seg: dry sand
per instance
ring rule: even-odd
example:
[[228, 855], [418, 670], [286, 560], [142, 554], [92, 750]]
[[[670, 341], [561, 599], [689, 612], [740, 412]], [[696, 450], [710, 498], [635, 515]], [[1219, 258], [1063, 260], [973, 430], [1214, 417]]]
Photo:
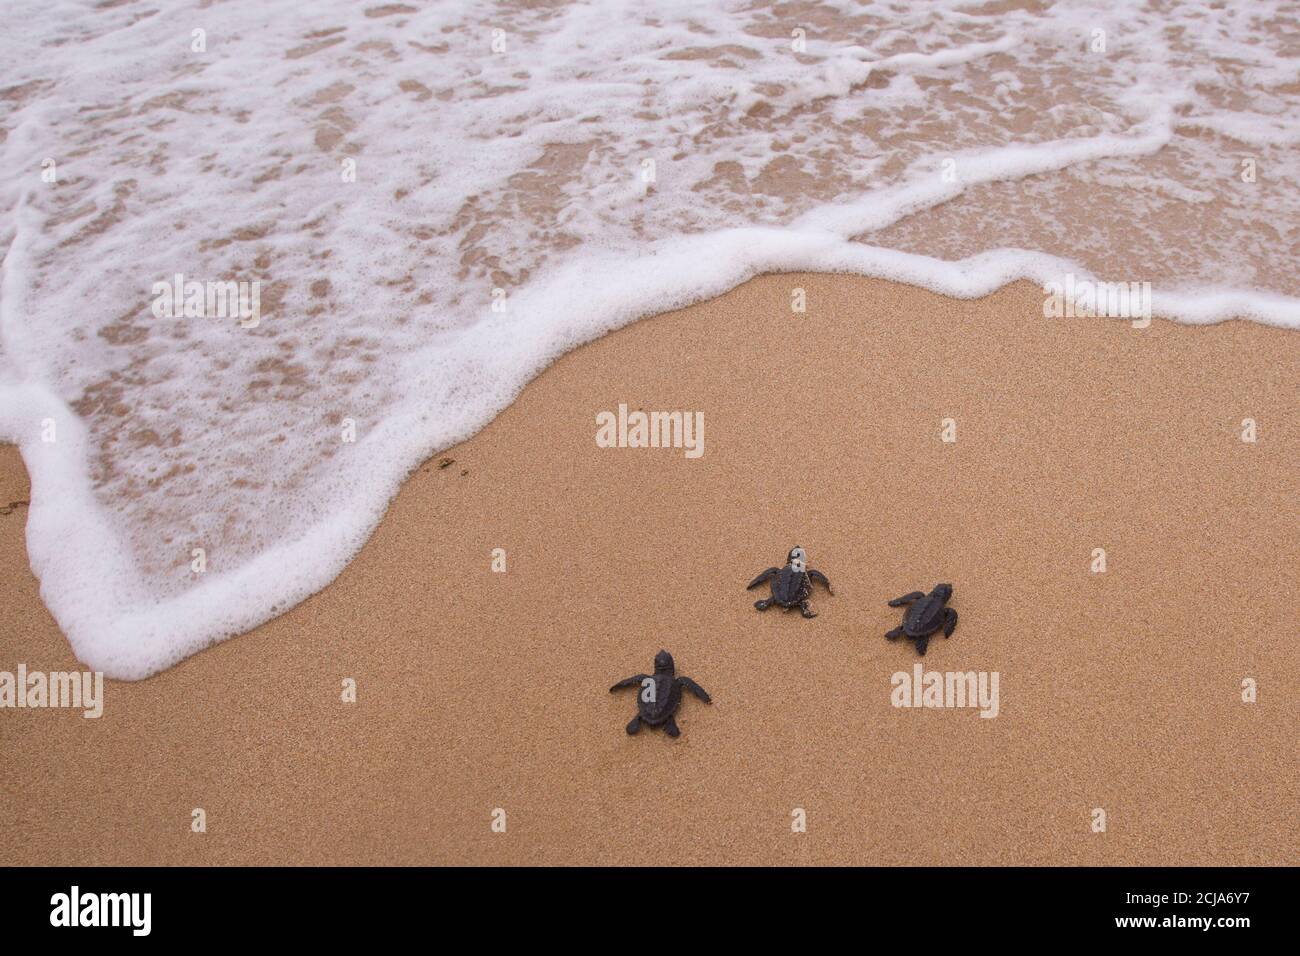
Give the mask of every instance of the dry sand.
[[[372, 539], [334, 585], [278, 619], [139, 684], [109, 682], [101, 720], [66, 711], [0, 710], [0, 863], [550, 863], [1221, 864], [1294, 863], [1297, 857], [1297, 386], [1300, 376], [1295, 334], [1239, 322], [1204, 328], [1098, 319], [1043, 320], [1040, 290], [1021, 282], [973, 303], [860, 277], [763, 276], [712, 302], [636, 324], [560, 359], [483, 432], [411, 476]], [[961, 623], [951, 640], [932, 643], [926, 668], [1000, 673], [1000, 715], [892, 708], [890, 676], [919, 660], [911, 645], [881, 637], [900, 620], [887, 598], [952, 580]], [[0, 670], [77, 668], [26, 564], [22, 505], [0, 517]], [[654, 730], [626, 736], [634, 694], [609, 695], [613, 681], [645, 669], [662, 646], [715, 697], [712, 707], [686, 700], [676, 741]], [[594, 414], [622, 403], [647, 410], [703, 410], [707, 451], [696, 461], [673, 449], [597, 449]], [[837, 588], [814, 596], [818, 619], [755, 609], [744, 585], [798, 542]], [[11, 447], [0, 453], [0, 505], [29, 497], [20, 457]], [[791, 314], [791, 288], [807, 289], [808, 313]], [[1239, 440], [1243, 418], [1258, 420], [1258, 443]], [[206, 809], [207, 833], [190, 833], [192, 808]], [[490, 571], [491, 549], [507, 549], [507, 572]], [[339, 700], [345, 677], [358, 681], [358, 703]], [[940, 442], [941, 419], [957, 421], [957, 442]], [[807, 810], [807, 833], [791, 832], [793, 808]], [[1092, 808], [1107, 811], [1107, 832], [1091, 832]], [[1091, 553], [1106, 548], [1108, 571], [1091, 573]], [[1258, 702], [1241, 701], [1245, 677], [1258, 681]], [[491, 831], [493, 808], [506, 809], [506, 833]]]

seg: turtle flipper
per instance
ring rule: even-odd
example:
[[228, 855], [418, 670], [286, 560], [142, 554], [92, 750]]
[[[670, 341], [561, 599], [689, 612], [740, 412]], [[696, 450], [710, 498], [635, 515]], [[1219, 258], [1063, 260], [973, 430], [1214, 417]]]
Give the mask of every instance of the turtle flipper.
[[641, 717], [638, 715], [629, 722], [626, 727], [626, 731], [628, 735], [633, 735], [637, 733], [641, 726]]
[[677, 679], [681, 686], [690, 691], [705, 703], [711, 703], [711, 697], [704, 689], [690, 678], [679, 676]]
[[669, 716], [664, 725], [664, 730], [669, 736], [675, 738], [680, 735], [680, 731], [673, 718]]
[[910, 593], [889, 601], [888, 605], [892, 607], [897, 607], [909, 604], [925, 596], [923, 592], [915, 591]]
[[799, 606], [803, 617], [811, 619], [817, 616], [816, 612], [812, 611], [808, 599], [800, 602]]
[[826, 576], [820, 571], [809, 569], [807, 572], [811, 580], [821, 582], [826, 588], [829, 593], [833, 594], [833, 590], [831, 584]]
[[771, 567], [762, 572], [748, 585], [746, 589], [752, 589], [766, 581], [780, 572], [780, 569], [776, 567]]
[[755, 602], [754, 607], [760, 611], [764, 611], [770, 607], [774, 603], [773, 599], [764, 599]]
[[945, 621], [943, 631], [945, 638], [950, 637], [958, 622], [958, 614], [954, 609], [948, 608], [945, 611]]
[[887, 639], [892, 641], [904, 636], [904, 628], [901, 626], [889, 631], [884, 635]]
[[610, 692], [614, 692], [620, 689], [631, 686], [641, 684], [648, 676], [643, 674], [638, 674], [620, 681], [610, 688]]

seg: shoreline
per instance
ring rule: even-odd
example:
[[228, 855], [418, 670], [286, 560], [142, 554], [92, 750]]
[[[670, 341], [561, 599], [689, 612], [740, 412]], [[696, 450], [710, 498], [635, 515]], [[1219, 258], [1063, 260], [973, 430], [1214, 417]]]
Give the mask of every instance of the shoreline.
[[[1043, 320], [1041, 289], [1020, 281], [975, 301], [848, 275], [786, 273], [758, 277], [711, 301], [634, 323], [560, 357], [480, 434], [433, 457], [407, 479], [371, 538], [335, 582], [277, 618], [138, 683], [106, 681], [103, 718], [73, 712], [0, 710], [0, 742], [24, 770], [5, 797], [0, 863], [630, 863], [671, 852], [676, 863], [1287, 863], [1298, 847], [1290, 825], [1300, 799], [1284, 772], [1293, 744], [1284, 699], [1300, 658], [1287, 633], [1294, 568], [1295, 332], [1239, 321], [1210, 326], [1088, 318]], [[0, 670], [80, 670], [40, 598], [25, 555], [22, 506], [0, 518], [0, 559], [10, 597], [0, 615]], [[663, 646], [715, 700], [682, 704], [680, 738], [622, 732], [635, 703], [606, 691]], [[958, 708], [895, 708], [890, 679], [922, 662], [926, 671], [999, 673], [1002, 700], [995, 720]], [[697, 459], [677, 449], [598, 446], [596, 414], [620, 408], [702, 413], [709, 437]], [[745, 583], [797, 543], [836, 586], [812, 597], [819, 618], [754, 610]], [[920, 659], [908, 642], [882, 639], [900, 618], [885, 600], [951, 579], [962, 624]], [[0, 504], [28, 497], [19, 455], [0, 448]], [[790, 314], [791, 288], [806, 289], [808, 313]], [[1245, 417], [1259, 423], [1255, 444], [1236, 434]], [[208, 832], [190, 833], [193, 808], [205, 809]], [[1240, 701], [1242, 679], [1258, 681], [1257, 702]], [[1107, 810], [1107, 832], [1091, 833], [1090, 813]], [[1106, 548], [1107, 571], [1090, 571], [1094, 548]], [[344, 679], [356, 680], [356, 704], [339, 699]], [[793, 810], [806, 811], [807, 833], [791, 832]], [[496, 808], [507, 811], [507, 832], [490, 829]]]

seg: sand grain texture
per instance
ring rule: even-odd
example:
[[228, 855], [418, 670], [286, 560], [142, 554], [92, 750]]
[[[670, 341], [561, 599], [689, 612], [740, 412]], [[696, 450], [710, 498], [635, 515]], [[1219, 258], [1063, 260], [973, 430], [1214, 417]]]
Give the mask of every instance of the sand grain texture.
[[[550, 863], [1289, 864], [1297, 859], [1296, 390], [1300, 379], [1294, 333], [1237, 322], [1211, 327], [1041, 318], [1041, 292], [1022, 282], [970, 303], [876, 280], [837, 276], [761, 276], [715, 301], [639, 323], [561, 358], [479, 436], [434, 458], [409, 479], [373, 538], [332, 586], [278, 619], [139, 684], [110, 682], [102, 720], [60, 711], [0, 710], [0, 864]], [[889, 677], [917, 662], [912, 646], [882, 639], [899, 618], [886, 599], [951, 580], [961, 626], [923, 659], [927, 669], [999, 671], [1001, 715], [892, 708]], [[22, 506], [0, 517], [0, 669], [77, 667], [26, 563]], [[623, 734], [635, 699], [605, 691], [615, 680], [648, 668], [661, 646], [715, 697], [711, 708], [687, 699], [678, 715], [683, 737]], [[707, 451], [694, 462], [673, 449], [597, 449], [594, 414], [622, 402], [643, 410], [703, 410]], [[837, 588], [813, 597], [818, 619], [754, 611], [744, 585], [798, 542]], [[0, 504], [30, 497], [17, 451], [0, 448]], [[790, 313], [791, 288], [807, 289], [808, 313]], [[207, 810], [208, 833], [189, 832], [191, 808]], [[339, 701], [342, 678], [358, 680], [359, 702]], [[1108, 811], [1107, 833], [1089, 831], [1092, 807]], [[792, 808], [807, 809], [808, 833], [791, 833]], [[1241, 702], [1242, 678], [1258, 680], [1258, 703]], [[1260, 423], [1257, 444], [1238, 437], [1245, 417]], [[957, 421], [957, 443], [939, 441], [941, 419]], [[1088, 570], [1095, 547], [1107, 549], [1107, 573]], [[507, 573], [488, 570], [496, 547], [508, 551]], [[489, 829], [495, 807], [507, 810], [507, 833]]]

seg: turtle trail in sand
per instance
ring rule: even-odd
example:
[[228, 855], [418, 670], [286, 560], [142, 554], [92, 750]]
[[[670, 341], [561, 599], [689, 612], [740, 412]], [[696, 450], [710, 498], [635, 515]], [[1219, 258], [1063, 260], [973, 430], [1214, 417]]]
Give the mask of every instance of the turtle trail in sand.
[[886, 633], [885, 637], [892, 641], [904, 636], [915, 641], [919, 654], [924, 656], [931, 636], [942, 628], [945, 638], [950, 637], [958, 623], [958, 616], [955, 610], [946, 606], [954, 588], [949, 584], [939, 584], [927, 595], [917, 590], [888, 602], [891, 607], [907, 606], [902, 625]]
[[662, 726], [668, 735], [675, 738], [681, 733], [673, 717], [681, 702], [683, 689], [689, 690], [705, 703], [711, 703], [711, 698], [707, 692], [690, 678], [676, 675], [673, 658], [666, 650], [662, 650], [654, 657], [654, 675], [637, 674], [620, 681], [610, 688], [611, 693], [627, 687], [636, 686], [640, 688], [638, 694], [638, 713], [625, 728], [629, 736], [638, 732], [642, 723], [652, 726]]
[[819, 571], [807, 568], [805, 551], [797, 545], [788, 554], [785, 567], [771, 567], [760, 573], [746, 588], [752, 589], [771, 579], [771, 597], [755, 602], [754, 607], [762, 612], [774, 604], [786, 609], [798, 606], [804, 618], [812, 618], [818, 616], [811, 609], [809, 600], [814, 580], [824, 584], [830, 594], [834, 593], [826, 576]]

